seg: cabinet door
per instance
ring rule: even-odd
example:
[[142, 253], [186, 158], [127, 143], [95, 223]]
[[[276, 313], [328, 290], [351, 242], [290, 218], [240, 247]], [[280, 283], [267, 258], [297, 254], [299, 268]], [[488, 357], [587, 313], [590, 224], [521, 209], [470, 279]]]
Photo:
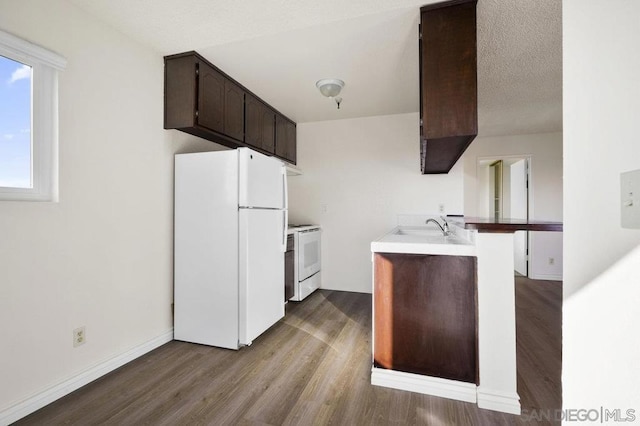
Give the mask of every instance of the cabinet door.
[[199, 125], [220, 133], [224, 131], [225, 78], [215, 70], [200, 60], [198, 74], [199, 81], [198, 88], [198, 108], [197, 121]]
[[245, 127], [245, 143], [261, 149], [273, 155], [275, 147], [275, 113], [266, 105], [251, 95], [246, 93], [245, 104], [245, 114], [246, 118]]
[[245, 128], [245, 143], [258, 148], [262, 148], [263, 144], [262, 142], [263, 136], [262, 128], [264, 123], [262, 121], [264, 108], [261, 102], [254, 97], [246, 93], [245, 106], [246, 121]]
[[286, 159], [296, 165], [297, 146], [296, 133], [296, 125], [291, 122], [287, 122], [286, 128], [287, 134], [287, 154]]
[[287, 142], [286, 121], [281, 115], [276, 115], [276, 126], [275, 149], [275, 155], [281, 158], [286, 158], [286, 148]]
[[224, 84], [224, 134], [238, 140], [243, 141], [244, 139], [244, 92], [240, 87], [229, 80], [225, 79]]
[[295, 164], [296, 160], [296, 128], [295, 124], [287, 120], [283, 116], [276, 115], [276, 138], [275, 155], [291, 163]]
[[275, 151], [275, 114], [272, 110], [265, 106], [262, 111], [262, 139], [262, 149], [269, 153], [273, 154]]

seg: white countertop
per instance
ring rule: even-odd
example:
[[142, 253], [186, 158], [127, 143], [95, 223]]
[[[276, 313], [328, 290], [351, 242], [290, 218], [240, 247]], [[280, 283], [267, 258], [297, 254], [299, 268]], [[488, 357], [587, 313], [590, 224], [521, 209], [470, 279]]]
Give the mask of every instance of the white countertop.
[[476, 256], [476, 246], [472, 240], [464, 237], [469, 235], [465, 232], [458, 232], [456, 225], [451, 225], [451, 234], [445, 237], [440, 230], [433, 227], [425, 226], [399, 226], [395, 228], [375, 241], [371, 243], [371, 252], [397, 253], [418, 254], [446, 255], [463, 256]]

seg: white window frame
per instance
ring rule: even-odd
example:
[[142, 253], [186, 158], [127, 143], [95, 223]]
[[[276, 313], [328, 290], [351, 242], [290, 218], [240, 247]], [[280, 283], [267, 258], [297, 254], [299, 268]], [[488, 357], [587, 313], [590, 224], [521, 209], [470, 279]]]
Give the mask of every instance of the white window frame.
[[31, 151], [32, 171], [32, 188], [0, 187], [0, 201], [58, 201], [58, 71], [64, 70], [66, 66], [66, 59], [58, 54], [8, 33], [0, 30], [0, 55], [32, 67], [31, 132], [32, 147]]

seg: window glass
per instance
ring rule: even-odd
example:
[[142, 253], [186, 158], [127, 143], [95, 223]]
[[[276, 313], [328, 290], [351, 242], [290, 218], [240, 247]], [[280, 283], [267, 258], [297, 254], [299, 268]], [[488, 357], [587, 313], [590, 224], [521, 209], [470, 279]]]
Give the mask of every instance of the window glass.
[[32, 169], [31, 113], [32, 109], [32, 67], [5, 57], [0, 56], [0, 187], [19, 188], [33, 188]]

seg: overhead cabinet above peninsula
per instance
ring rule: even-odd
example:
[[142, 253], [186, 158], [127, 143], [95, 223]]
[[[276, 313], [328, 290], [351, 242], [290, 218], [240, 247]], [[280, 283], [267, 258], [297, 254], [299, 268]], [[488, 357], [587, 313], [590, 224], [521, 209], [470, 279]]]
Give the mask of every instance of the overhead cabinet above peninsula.
[[450, 170], [478, 133], [477, 104], [476, 0], [453, 0], [442, 3], [432, 4], [421, 8], [420, 40], [420, 92], [421, 130], [420, 134], [421, 168], [423, 174], [446, 173]]
[[281, 114], [205, 59], [196, 52], [188, 52], [165, 57], [165, 96], [164, 129], [177, 129], [231, 148], [248, 147], [279, 158], [291, 163], [296, 164], [296, 123]]

